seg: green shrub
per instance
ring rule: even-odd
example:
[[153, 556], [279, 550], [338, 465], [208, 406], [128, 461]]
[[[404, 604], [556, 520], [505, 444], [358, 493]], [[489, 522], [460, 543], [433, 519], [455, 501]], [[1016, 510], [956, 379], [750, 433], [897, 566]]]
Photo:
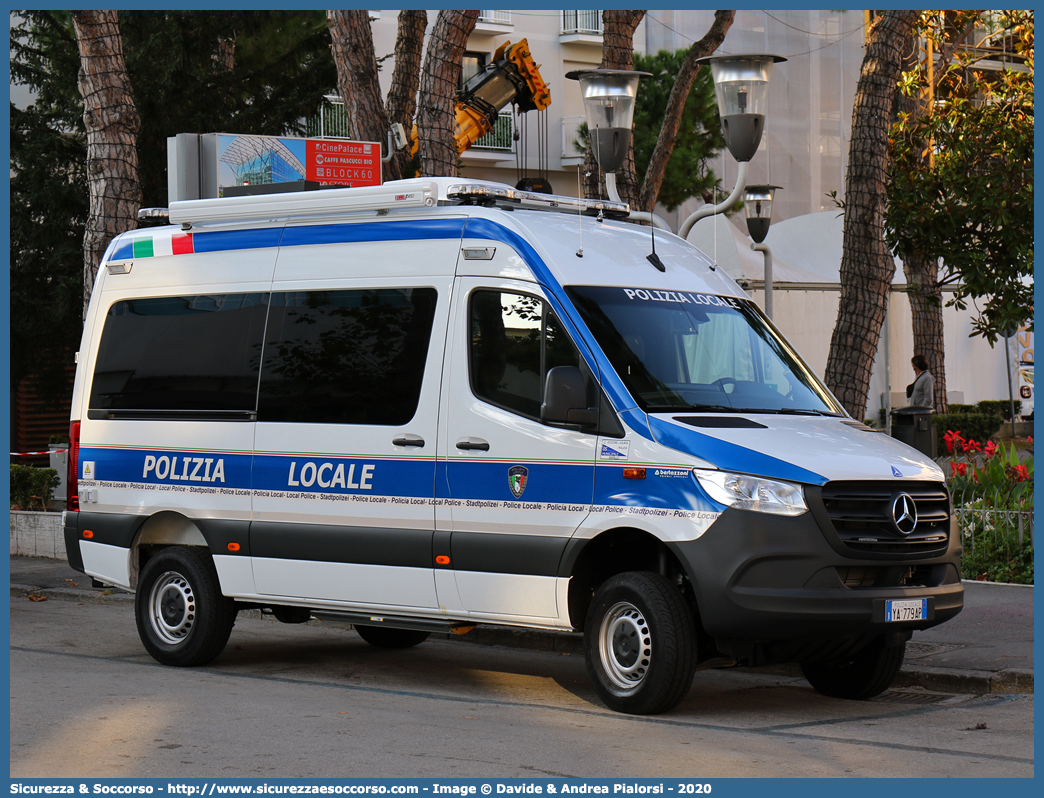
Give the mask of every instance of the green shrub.
[[932, 423], [936, 424], [938, 439], [938, 450], [940, 454], [947, 451], [944, 441], [944, 435], [949, 431], [960, 432], [965, 440], [973, 440], [985, 445], [1000, 428], [1003, 422], [1000, 416], [992, 413], [975, 412], [969, 413], [951, 413], [932, 415]]
[[966, 414], [976, 412], [976, 405], [955, 403], [948, 403], [948, 414]]
[[54, 490], [60, 483], [59, 475], [55, 469], [47, 468], [39, 468], [25, 465], [11, 464], [11, 483], [10, 494], [12, 506], [16, 506], [22, 509], [34, 509], [47, 510], [53, 495]]
[[[998, 415], [1005, 421], [1011, 421], [1011, 404], [1010, 400], [984, 400], [979, 402], [976, 406], [978, 412], [990, 413]], [[1021, 400], [1014, 401], [1016, 415], [1019, 415], [1021, 408]], [[952, 406], [950, 406], [951, 411], [952, 413]]]

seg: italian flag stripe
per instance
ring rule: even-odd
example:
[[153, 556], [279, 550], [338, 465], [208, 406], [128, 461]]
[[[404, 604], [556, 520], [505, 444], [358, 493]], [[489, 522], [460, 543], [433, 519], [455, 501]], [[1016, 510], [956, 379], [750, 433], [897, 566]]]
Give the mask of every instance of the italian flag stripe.
[[175, 233], [135, 239], [133, 243], [133, 258], [140, 258], [156, 257], [183, 254], [190, 254], [194, 253], [193, 233], [175, 232]]
[[152, 237], [153, 251], [153, 255], [157, 257], [161, 256], [165, 256], [173, 254], [171, 246], [171, 237], [168, 235], [161, 235]]
[[190, 254], [194, 253], [193, 233], [177, 232], [173, 234], [171, 241], [172, 245], [172, 254]]

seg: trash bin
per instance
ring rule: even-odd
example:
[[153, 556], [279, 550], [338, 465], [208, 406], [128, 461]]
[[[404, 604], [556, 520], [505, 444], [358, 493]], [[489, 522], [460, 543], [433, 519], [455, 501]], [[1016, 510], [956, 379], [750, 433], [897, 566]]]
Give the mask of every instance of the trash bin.
[[934, 460], [937, 456], [937, 432], [936, 425], [931, 422], [932, 410], [928, 408], [906, 407], [891, 410], [891, 433], [893, 437], [911, 446]]

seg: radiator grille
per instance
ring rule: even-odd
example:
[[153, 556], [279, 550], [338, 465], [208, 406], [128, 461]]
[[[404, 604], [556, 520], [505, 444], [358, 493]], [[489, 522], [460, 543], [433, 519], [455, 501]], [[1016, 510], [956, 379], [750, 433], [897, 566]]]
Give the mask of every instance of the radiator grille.
[[[822, 500], [835, 531], [846, 546], [854, 550], [864, 552], [921, 555], [944, 551], [948, 543], [950, 512], [950, 500], [945, 485], [938, 483], [892, 481], [884, 482], [840, 482], [828, 482], [822, 489]], [[909, 495], [916, 508], [917, 524], [908, 534], [903, 534], [896, 525], [893, 509], [897, 499], [903, 494]]]

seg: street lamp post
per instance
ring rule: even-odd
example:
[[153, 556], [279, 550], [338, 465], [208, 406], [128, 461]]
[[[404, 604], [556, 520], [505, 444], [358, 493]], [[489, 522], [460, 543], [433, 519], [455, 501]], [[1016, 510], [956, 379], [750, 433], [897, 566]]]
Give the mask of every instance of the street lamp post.
[[764, 259], [765, 312], [770, 320], [773, 316], [773, 291], [772, 256], [770, 248], [762, 243], [767, 235], [771, 220], [771, 209], [775, 190], [781, 187], [771, 185], [749, 185], [744, 190], [744, 204], [748, 232], [753, 241], [751, 249], [763, 253]]
[[[566, 78], [579, 81], [583, 98], [591, 148], [597, 162], [605, 175], [607, 192], [611, 201], [621, 202], [616, 185], [616, 172], [625, 162], [630, 144], [637, 89], [639, 78], [652, 73], [627, 70], [591, 69], [566, 73]], [[647, 221], [663, 229], [670, 229], [666, 222], [653, 214], [631, 210], [628, 218], [637, 221]]]
[[749, 162], [756, 152], [762, 137], [768, 102], [768, 86], [773, 64], [785, 61], [785, 57], [763, 54], [759, 55], [723, 55], [700, 58], [698, 63], [706, 63], [711, 67], [722, 130], [728, 149], [739, 163], [736, 186], [726, 200], [717, 205], [704, 205], [684, 221], [677, 233], [685, 239], [697, 220], [723, 212], [734, 206], [741, 196], [745, 185]]
[[631, 130], [639, 78], [650, 73], [627, 70], [593, 69], [574, 71], [566, 74], [567, 79], [579, 80], [584, 103], [590, 144], [595, 158], [606, 177], [607, 190], [611, 201], [620, 202], [615, 183], [615, 173], [625, 161], [630, 143]]

